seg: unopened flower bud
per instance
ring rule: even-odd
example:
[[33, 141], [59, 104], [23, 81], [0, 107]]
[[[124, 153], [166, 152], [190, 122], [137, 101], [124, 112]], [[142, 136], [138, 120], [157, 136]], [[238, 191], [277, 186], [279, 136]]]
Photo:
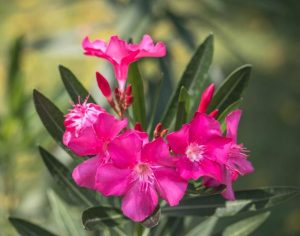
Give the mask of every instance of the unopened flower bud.
[[203, 93], [201, 97], [200, 104], [199, 102], [198, 112], [205, 113], [210, 102], [211, 102], [214, 92], [215, 88], [214, 84], [210, 84]]
[[132, 94], [132, 86], [129, 84], [126, 88], [125, 93], [128, 97], [129, 96]]
[[102, 93], [107, 99], [109, 101], [113, 100], [112, 99], [111, 90], [110, 86], [108, 82], [103, 75], [102, 75], [98, 72], [96, 72], [96, 77], [98, 86], [100, 89]]

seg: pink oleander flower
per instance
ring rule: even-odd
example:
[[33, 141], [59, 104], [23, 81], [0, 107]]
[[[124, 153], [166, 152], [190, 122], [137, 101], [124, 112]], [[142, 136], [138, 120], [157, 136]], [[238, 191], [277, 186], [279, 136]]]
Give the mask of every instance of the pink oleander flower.
[[228, 139], [222, 138], [222, 133], [220, 128], [220, 124], [213, 118], [203, 113], [198, 112], [190, 123], [185, 125], [178, 131], [176, 131], [167, 135], [167, 140], [171, 149], [172, 149], [177, 158], [177, 170], [184, 179], [188, 180], [192, 179], [196, 181], [199, 177], [208, 176], [218, 181], [222, 181], [223, 177], [222, 165], [218, 161], [221, 156], [225, 155], [224, 146], [228, 143]]
[[159, 42], [155, 45], [149, 35], [145, 35], [139, 44], [128, 43], [117, 36], [112, 36], [108, 44], [101, 40], [96, 40], [91, 42], [88, 37], [84, 38], [82, 45], [86, 55], [94, 56], [98, 57], [103, 58], [109, 61], [113, 66], [116, 78], [118, 81], [120, 90], [124, 92], [125, 85], [127, 78], [129, 64], [138, 60], [144, 57], [162, 57], [166, 55], [166, 48], [163, 42]]
[[133, 130], [120, 135], [116, 138], [108, 145], [108, 149], [112, 162], [101, 166], [98, 169], [96, 179], [96, 189], [105, 196], [123, 196], [122, 200], [121, 209], [126, 216], [135, 221], [140, 222], [144, 220], [154, 212], [158, 204], [158, 196], [164, 199], [172, 206], [177, 205], [183, 196], [187, 186], [187, 182], [182, 179], [175, 170], [174, 164], [170, 155], [168, 146], [161, 137], [154, 141], [144, 144], [141, 136]]
[[227, 144], [226, 144], [224, 148], [227, 154], [220, 157], [219, 161], [223, 164], [224, 172], [223, 170], [224, 175], [223, 180], [221, 183], [211, 179], [207, 178], [204, 179], [204, 185], [211, 187], [215, 187], [221, 184], [226, 184], [226, 190], [222, 193], [223, 197], [229, 200], [235, 200], [234, 192], [232, 186], [232, 182], [236, 181], [239, 175], [243, 175], [248, 174], [254, 171], [252, 164], [247, 160], [248, 154], [247, 156], [247, 151], [243, 145], [244, 144], [237, 144], [237, 134], [239, 122], [241, 117], [242, 111], [238, 109], [228, 114], [225, 120], [227, 129], [226, 134], [226, 138], [232, 140]]
[[106, 147], [109, 142], [123, 129], [127, 126], [127, 119], [119, 120], [114, 117], [114, 116], [107, 113], [99, 106], [95, 104], [85, 102], [74, 105], [73, 109], [65, 116], [65, 120], [64, 124], [66, 128], [63, 137], [63, 143], [69, 148], [76, 154], [80, 156], [92, 155], [105, 154]]

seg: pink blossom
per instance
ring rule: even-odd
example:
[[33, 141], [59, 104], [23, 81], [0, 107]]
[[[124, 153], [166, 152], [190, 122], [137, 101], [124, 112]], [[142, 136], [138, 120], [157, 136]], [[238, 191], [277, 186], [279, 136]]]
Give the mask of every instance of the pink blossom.
[[226, 137], [231, 140], [229, 143], [224, 146], [224, 148], [226, 155], [219, 156], [219, 160], [223, 165], [223, 181], [219, 182], [213, 180], [208, 178], [204, 178], [204, 185], [211, 187], [215, 187], [221, 184], [226, 184], [226, 190], [222, 194], [226, 199], [231, 200], [235, 200], [234, 192], [232, 186], [232, 182], [237, 180], [238, 176], [248, 174], [254, 171], [252, 164], [247, 160], [248, 154], [247, 156], [247, 151], [242, 144], [237, 144], [237, 136], [238, 126], [242, 112], [240, 109], [234, 111], [227, 115], [226, 120], [225, 119], [227, 129], [226, 133]]
[[154, 44], [150, 36], [145, 34], [140, 43], [136, 44], [128, 43], [121, 39], [117, 36], [112, 36], [108, 44], [101, 40], [96, 40], [91, 42], [87, 36], [82, 43], [86, 55], [94, 56], [98, 57], [103, 58], [109, 61], [113, 66], [116, 78], [118, 81], [121, 91], [124, 91], [125, 85], [127, 78], [129, 64], [138, 60], [144, 57], [161, 57], [165, 56], [166, 52], [165, 45], [161, 42]]
[[222, 167], [218, 161], [220, 155], [224, 155], [224, 147], [228, 142], [228, 140], [221, 137], [222, 133], [221, 134], [220, 124], [214, 119], [204, 113], [196, 113], [194, 118], [189, 124], [185, 124], [179, 131], [176, 131], [168, 135], [167, 138], [169, 145], [177, 157], [177, 169], [183, 179], [189, 180], [191, 179], [196, 180], [202, 176], [208, 176], [221, 182], [223, 176]]
[[85, 102], [81, 104], [76, 104], [65, 117], [65, 122], [64, 122], [66, 129], [63, 136], [63, 143], [69, 148], [76, 154], [80, 156], [104, 154], [106, 149], [107, 144], [124, 128], [127, 126], [127, 119], [118, 120], [113, 116], [107, 113], [99, 106], [95, 104]]
[[158, 205], [158, 198], [159, 196], [168, 202], [172, 206], [177, 205], [183, 196], [187, 186], [187, 182], [182, 179], [175, 170], [174, 164], [170, 155], [168, 145], [160, 138], [143, 145], [143, 141], [140, 136], [136, 131], [132, 130], [115, 138], [107, 147], [111, 157], [112, 163], [108, 163], [99, 167], [97, 172], [96, 181], [96, 187], [99, 192], [106, 196], [123, 196], [121, 207], [124, 214], [133, 220], [138, 222], [142, 221], [152, 214]]

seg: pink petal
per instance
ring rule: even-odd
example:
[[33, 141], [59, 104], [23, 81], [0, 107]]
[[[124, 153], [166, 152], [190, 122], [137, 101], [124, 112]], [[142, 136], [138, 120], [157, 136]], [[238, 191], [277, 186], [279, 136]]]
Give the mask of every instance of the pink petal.
[[122, 41], [118, 36], [112, 36], [108, 44], [106, 54], [110, 56], [116, 63], [121, 64], [122, 59], [128, 56], [131, 52], [127, 49], [126, 43], [123, 39]]
[[249, 174], [250, 173], [254, 172], [254, 169], [250, 161], [246, 160], [248, 159], [242, 157], [238, 158], [230, 158], [227, 163], [228, 166], [234, 170], [235, 170], [241, 175]]
[[201, 176], [207, 176], [213, 178], [219, 182], [221, 182], [223, 179], [223, 171], [222, 166], [218, 163], [214, 161], [212, 161], [206, 158], [204, 158], [204, 159], [200, 161], [199, 166], [199, 172]]
[[119, 120], [114, 117], [114, 116], [107, 113], [102, 113], [100, 114], [99, 114], [97, 119], [95, 123], [94, 124], [94, 128], [96, 133], [99, 138], [105, 141], [109, 141], [115, 137], [116, 137], [119, 132], [127, 126], [127, 119]]
[[96, 181], [95, 188], [105, 196], [121, 196], [125, 194], [129, 187], [129, 183], [131, 171], [130, 169], [121, 169], [116, 167], [112, 164], [105, 164], [98, 168], [97, 174], [96, 177]]
[[237, 135], [239, 122], [242, 114], [242, 111], [238, 109], [228, 114], [225, 120], [227, 128], [227, 131], [226, 136], [230, 138], [232, 138], [235, 143], [237, 142]]
[[98, 167], [101, 165], [101, 158], [97, 157], [95, 157], [88, 159], [76, 166], [72, 173], [72, 177], [76, 184], [82, 187], [93, 189], [95, 189], [95, 179]]
[[189, 143], [188, 141], [188, 137], [190, 126], [186, 124], [184, 125], [183, 125], [181, 129], [178, 131], [173, 132], [167, 135], [167, 140], [172, 150], [177, 154], [185, 154], [186, 149]]
[[122, 200], [122, 203], [121, 208], [123, 212], [123, 214], [133, 220], [133, 221], [140, 222], [144, 220], [152, 214], [156, 208], [158, 203], [158, 197], [156, 192], [152, 186], [150, 186], [146, 189], [142, 189], [141, 183], [140, 182], [136, 182], [132, 187], [126, 194]]
[[204, 113], [197, 113], [193, 119], [190, 124], [189, 140], [190, 144], [191, 142], [195, 142], [199, 144], [204, 144], [211, 139], [222, 135], [222, 134], [219, 122], [213, 118], [209, 116]]
[[162, 138], [157, 138], [157, 139], [147, 144], [145, 144], [142, 150], [141, 156], [141, 160], [144, 162], [152, 163], [156, 165], [158, 164], [162, 165], [169, 166], [173, 165], [173, 163], [170, 155], [168, 146], [164, 141]]
[[157, 182], [156, 186], [158, 191], [161, 198], [165, 199], [168, 203], [169, 205], [173, 206], [177, 205], [184, 195], [185, 192], [187, 187], [187, 181], [183, 180], [175, 170], [171, 168], [159, 168], [153, 171], [156, 178]]
[[153, 41], [149, 35], [144, 35], [143, 39], [142, 40], [139, 45], [140, 52], [139, 53], [136, 57], [136, 58], [149, 57], [162, 57], [166, 55], [166, 48], [164, 44], [165, 43], [159, 42], [155, 45], [154, 45]]
[[82, 47], [86, 50], [86, 54], [91, 55], [95, 55], [95, 53], [105, 53], [106, 49], [106, 43], [100, 40], [96, 40], [92, 42], [89, 39], [89, 37], [85, 37], [82, 43]]
[[235, 200], [235, 196], [232, 186], [232, 181], [230, 172], [227, 169], [224, 174], [225, 175], [224, 178], [224, 183], [226, 186], [226, 188], [224, 192], [222, 192], [222, 196], [226, 199], [229, 200]]
[[92, 127], [89, 127], [82, 129], [80, 133], [76, 136], [74, 132], [65, 131], [64, 135], [63, 136], [63, 143], [76, 154], [80, 156], [93, 155], [95, 155], [102, 152], [103, 148], [103, 142], [97, 138], [97, 137]]
[[110, 154], [112, 160], [116, 167], [123, 168], [133, 167], [140, 158], [140, 154], [142, 147], [142, 141], [137, 134], [133, 133], [129, 133], [131, 134], [123, 134], [114, 139], [108, 146], [108, 150]]
[[177, 170], [181, 177], [185, 180], [192, 180], [190, 179], [196, 180], [200, 177], [202, 173], [197, 162], [192, 162], [187, 158], [184, 156], [180, 158], [179, 158], [176, 164]]

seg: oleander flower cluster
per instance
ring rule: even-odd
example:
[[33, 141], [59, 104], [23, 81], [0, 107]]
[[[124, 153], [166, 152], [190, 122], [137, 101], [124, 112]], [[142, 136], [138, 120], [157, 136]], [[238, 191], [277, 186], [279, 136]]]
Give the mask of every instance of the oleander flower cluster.
[[111, 63], [119, 86], [113, 90], [104, 76], [96, 72], [97, 85], [115, 114], [112, 114], [97, 104], [89, 103], [87, 99], [74, 105], [65, 116], [63, 143], [76, 154], [85, 158], [73, 171], [72, 176], [77, 185], [94, 190], [105, 196], [116, 196], [122, 198], [121, 209], [124, 215], [136, 222], [141, 222], [154, 213], [159, 204], [159, 200], [163, 199], [171, 206], [176, 206], [185, 195], [189, 183], [195, 181], [201, 181], [204, 186], [214, 188], [222, 185], [227, 186], [222, 193], [223, 197], [229, 200], [235, 200], [232, 184], [240, 176], [253, 172], [252, 164], [247, 160], [248, 151], [237, 139], [238, 127], [242, 112], [239, 108], [228, 114], [225, 120], [226, 130], [222, 132], [221, 125], [217, 118], [218, 110], [207, 113], [208, 107], [213, 97], [215, 87], [212, 83], [203, 93], [197, 110], [192, 119], [178, 130], [170, 131], [160, 123], [156, 126], [153, 135], [146, 132], [139, 123], [130, 126], [126, 112], [135, 99], [132, 94], [132, 86], [127, 83], [128, 71], [130, 64], [144, 57], [162, 57], [166, 55], [166, 48], [163, 42], [154, 43], [149, 35], [145, 35], [139, 44], [128, 43], [122, 40], [117, 36], [111, 36], [109, 43], [99, 40], [91, 41], [87, 36], [83, 41], [83, 48], [86, 55], [99, 57], [107, 60]]

